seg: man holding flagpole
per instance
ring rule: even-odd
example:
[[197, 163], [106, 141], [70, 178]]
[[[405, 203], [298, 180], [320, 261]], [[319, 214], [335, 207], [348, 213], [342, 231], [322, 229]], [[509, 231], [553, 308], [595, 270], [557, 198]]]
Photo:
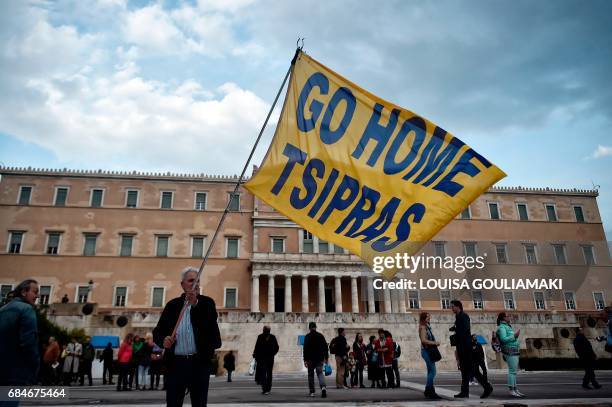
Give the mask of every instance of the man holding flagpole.
[[[166, 304], [158, 323], [153, 332], [155, 343], [164, 348], [164, 360], [167, 367], [166, 386], [166, 401], [168, 407], [182, 406], [187, 388], [191, 398], [191, 405], [195, 407], [206, 406], [211, 368], [211, 361], [215, 350], [221, 347], [220, 331], [217, 322], [217, 315], [215, 302], [209, 297], [199, 294], [198, 275], [198, 268], [188, 267], [181, 272], [181, 286], [184, 292], [181, 296], [173, 299]], [[181, 313], [184, 306], [185, 310], [181, 318]]]

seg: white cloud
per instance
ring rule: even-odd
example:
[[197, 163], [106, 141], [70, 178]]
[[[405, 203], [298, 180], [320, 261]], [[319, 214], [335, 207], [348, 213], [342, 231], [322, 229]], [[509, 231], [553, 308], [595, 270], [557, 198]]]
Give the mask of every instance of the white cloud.
[[608, 156], [612, 156], [612, 146], [608, 146], [598, 145], [597, 149], [593, 152], [592, 157], [596, 159], [599, 158]]
[[217, 11], [222, 11], [234, 13], [243, 8], [255, 2], [255, 0], [198, 0], [198, 7], [203, 10], [208, 11], [212, 10]]
[[125, 39], [129, 42], [148, 50], [161, 51], [168, 54], [172, 54], [178, 51], [187, 44], [188, 40], [183, 35], [174, 24], [169, 15], [157, 4], [132, 11], [127, 14], [125, 20]]
[[208, 2], [195, 6], [184, 5], [179, 8], [167, 10], [163, 9], [159, 3], [125, 13], [123, 19], [124, 25], [123, 30], [124, 40], [141, 48], [149, 54], [166, 56], [198, 54], [217, 58], [228, 56], [262, 56], [264, 47], [250, 40], [239, 41], [234, 34], [240, 25], [239, 11], [251, 3], [250, 0], [237, 0], [233, 1]]
[[139, 60], [144, 52], [171, 46], [176, 43], [189, 44], [189, 40], [175, 25], [169, 14], [157, 6], [150, 6], [130, 14], [127, 18], [126, 32], [133, 40], [133, 44], [101, 44], [98, 35], [80, 33], [76, 26], [64, 24], [55, 27], [44, 9], [27, 9], [21, 22], [22, 32], [11, 32], [10, 39], [0, 46], [0, 66], [15, 66], [13, 70], [0, 77], [0, 131], [49, 149], [67, 166], [155, 170], [200, 170], [212, 173], [231, 173], [248, 154], [249, 142], [259, 129], [270, 105], [251, 91], [231, 82], [208, 90], [199, 78], [159, 81], [148, 78]]

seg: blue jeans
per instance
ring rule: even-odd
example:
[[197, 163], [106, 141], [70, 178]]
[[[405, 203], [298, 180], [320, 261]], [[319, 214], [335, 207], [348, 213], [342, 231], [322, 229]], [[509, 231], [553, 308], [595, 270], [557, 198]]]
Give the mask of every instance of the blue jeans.
[[426, 349], [421, 349], [421, 355], [424, 360], [426, 364], [427, 370], [427, 377], [426, 386], [429, 387], [433, 387], [434, 383], [434, 379], [436, 374], [436, 369], [435, 362], [430, 361], [429, 355]]
[[142, 387], [146, 388], [147, 376], [148, 378], [149, 370], [149, 366], [147, 365], [138, 365], [137, 377], [138, 377], [137, 381]]

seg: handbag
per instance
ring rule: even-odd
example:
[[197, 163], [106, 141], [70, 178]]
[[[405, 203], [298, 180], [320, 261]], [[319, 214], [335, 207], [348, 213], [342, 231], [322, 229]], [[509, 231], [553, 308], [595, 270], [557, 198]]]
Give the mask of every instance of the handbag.
[[257, 364], [255, 359], [251, 359], [253, 360], [250, 362], [248, 373], [251, 377], [252, 376], [255, 374], [256, 368], [256, 364]]
[[455, 334], [453, 334], [449, 336], [450, 341], [450, 345], [452, 346], [456, 346], [457, 344], [457, 335]]
[[330, 364], [329, 363], [325, 363], [324, 366], [324, 375], [326, 376], [330, 376], [332, 373], [332, 368]]
[[430, 345], [425, 348], [431, 362], [437, 362], [441, 360], [442, 358], [441, 354], [437, 346], [433, 345]]

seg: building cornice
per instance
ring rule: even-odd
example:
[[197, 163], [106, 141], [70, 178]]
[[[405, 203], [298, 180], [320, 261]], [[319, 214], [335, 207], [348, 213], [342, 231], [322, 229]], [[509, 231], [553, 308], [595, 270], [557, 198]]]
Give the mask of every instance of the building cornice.
[[[202, 182], [233, 183], [237, 182], [239, 177], [236, 175], [213, 175], [201, 173], [199, 174], [188, 173], [160, 172], [122, 171], [93, 170], [57, 169], [36, 168], [28, 167], [8, 167], [0, 166], [0, 175], [34, 176], [49, 177], [93, 178], [104, 179], [137, 180], [162, 181], [183, 182]], [[249, 177], [244, 177], [243, 182], [247, 181]]]
[[[25, 167], [12, 167], [0, 166], [0, 175], [42, 176], [55, 177], [94, 178], [119, 179], [155, 180], [162, 181], [210, 182], [227, 183], [235, 182], [239, 179], [237, 175], [219, 175], [187, 173], [163, 172], [124, 171], [92, 170], [81, 170], [64, 168], [62, 169], [56, 169]], [[518, 186], [514, 187], [498, 186], [494, 186], [485, 191], [489, 193], [563, 195], [598, 197], [598, 189], [557, 188], [543, 187], [526, 187]], [[246, 182], [249, 177], [245, 177], [242, 182]]]

